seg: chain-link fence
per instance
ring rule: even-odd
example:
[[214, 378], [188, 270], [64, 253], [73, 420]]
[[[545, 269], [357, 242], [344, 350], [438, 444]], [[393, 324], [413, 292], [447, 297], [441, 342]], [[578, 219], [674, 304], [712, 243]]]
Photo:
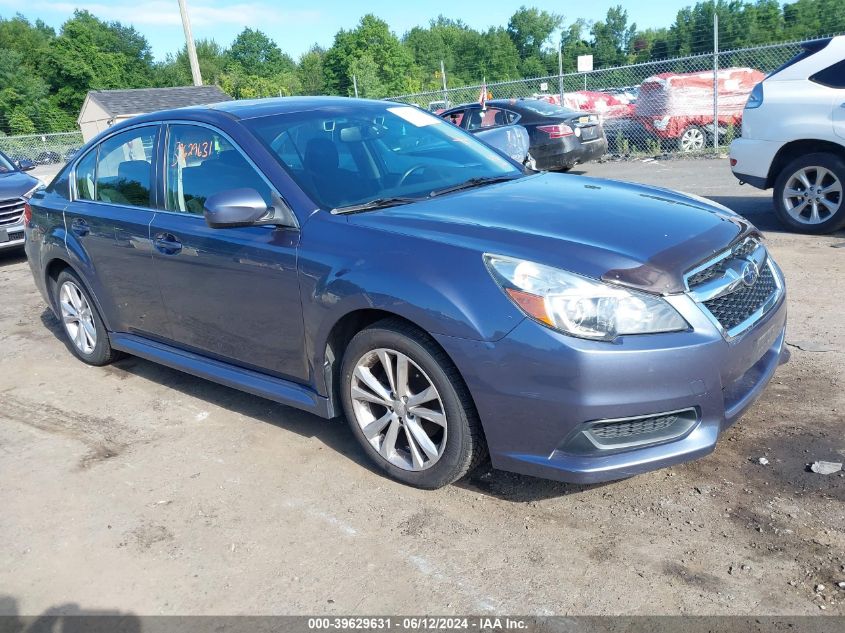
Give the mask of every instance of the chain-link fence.
[[[755, 84], [801, 51], [802, 42], [791, 42], [596, 70], [586, 73], [573, 73], [487, 84], [488, 96], [497, 99], [536, 98], [559, 104], [572, 109], [597, 112], [601, 115], [610, 153], [620, 155], [711, 152], [727, 146], [740, 134], [743, 107]], [[479, 100], [483, 83], [457, 88], [391, 97], [391, 100], [417, 105], [435, 112]]]
[[82, 132], [77, 132], [8, 136], [0, 136], [0, 150], [12, 161], [28, 160], [37, 165], [60, 164], [66, 162], [83, 144]]

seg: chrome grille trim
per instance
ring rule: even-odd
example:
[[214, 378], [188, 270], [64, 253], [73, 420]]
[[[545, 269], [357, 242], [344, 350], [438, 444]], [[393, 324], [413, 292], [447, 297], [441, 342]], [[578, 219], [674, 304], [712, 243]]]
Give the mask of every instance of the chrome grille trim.
[[[784, 291], [782, 274], [758, 238], [748, 237], [686, 273], [684, 278], [687, 294], [699, 307], [707, 318], [728, 341], [738, 337], [764, 317], [779, 301]], [[774, 290], [749, 316], [736, 325], [726, 328], [704, 303], [729, 296], [733, 293], [744, 289], [741, 276], [733, 262], [734, 258], [754, 261], [759, 271], [767, 270], [774, 280]]]
[[21, 198], [8, 199], [0, 200], [0, 227], [4, 227], [19, 224], [22, 220], [24, 209], [25, 200]]

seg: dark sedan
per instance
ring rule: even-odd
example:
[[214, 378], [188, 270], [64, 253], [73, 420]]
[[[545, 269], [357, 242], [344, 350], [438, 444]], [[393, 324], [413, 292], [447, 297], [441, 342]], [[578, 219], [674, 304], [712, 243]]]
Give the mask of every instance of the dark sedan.
[[599, 179], [530, 172], [462, 130], [418, 108], [387, 102], [322, 97], [234, 101], [144, 115], [113, 126], [83, 148], [46, 189], [38, 189], [27, 206], [26, 249], [36, 285], [60, 320], [70, 351], [88, 365], [106, 365], [123, 351], [329, 418], [344, 415], [361, 448], [383, 471], [406, 483], [431, 489], [457, 480], [490, 455], [496, 468], [578, 482], [612, 480], [706, 455], [719, 437], [758, 397], [776, 370], [785, 340], [785, 283], [755, 227], [723, 206], [667, 190]]
[[24, 245], [24, 202], [34, 191], [40, 183], [39, 180], [23, 172], [31, 169], [35, 166], [28, 161], [13, 161], [0, 151], [0, 251], [8, 249], [19, 248]]
[[534, 168], [538, 170], [567, 171], [576, 165], [598, 159], [607, 152], [607, 142], [599, 116], [595, 113], [572, 110], [537, 99], [499, 99], [487, 101], [483, 106], [478, 103], [461, 105], [441, 113], [441, 117], [472, 133], [499, 126], [518, 124], [528, 131], [530, 142], [530, 153]]

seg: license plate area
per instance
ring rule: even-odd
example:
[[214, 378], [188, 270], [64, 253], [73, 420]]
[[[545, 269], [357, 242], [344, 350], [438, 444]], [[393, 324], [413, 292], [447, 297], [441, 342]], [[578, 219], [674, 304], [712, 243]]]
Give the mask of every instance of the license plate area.
[[9, 241], [8, 229], [0, 229], [0, 243], [5, 243]]

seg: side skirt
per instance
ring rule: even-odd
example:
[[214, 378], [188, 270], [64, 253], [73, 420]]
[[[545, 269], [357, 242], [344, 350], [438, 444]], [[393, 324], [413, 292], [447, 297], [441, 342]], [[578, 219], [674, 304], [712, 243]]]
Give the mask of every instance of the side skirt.
[[187, 373], [202, 378], [283, 404], [306, 411], [324, 418], [333, 418], [336, 414], [330, 400], [299, 384], [232, 365], [131, 334], [121, 333], [108, 333], [113, 348]]

